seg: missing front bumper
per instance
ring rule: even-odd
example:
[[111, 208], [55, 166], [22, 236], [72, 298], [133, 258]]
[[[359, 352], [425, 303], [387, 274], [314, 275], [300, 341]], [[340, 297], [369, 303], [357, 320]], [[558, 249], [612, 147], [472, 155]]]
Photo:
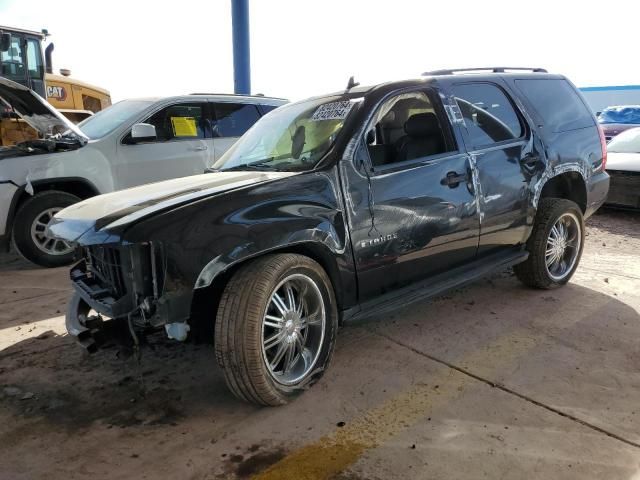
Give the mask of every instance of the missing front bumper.
[[126, 323], [120, 319], [105, 319], [101, 315], [92, 313], [92, 309], [90, 305], [86, 303], [82, 296], [77, 293], [75, 293], [69, 303], [65, 319], [65, 323], [66, 329], [69, 335], [75, 338], [78, 343], [89, 353], [95, 353], [98, 349], [109, 346], [127, 342], [128, 331]]

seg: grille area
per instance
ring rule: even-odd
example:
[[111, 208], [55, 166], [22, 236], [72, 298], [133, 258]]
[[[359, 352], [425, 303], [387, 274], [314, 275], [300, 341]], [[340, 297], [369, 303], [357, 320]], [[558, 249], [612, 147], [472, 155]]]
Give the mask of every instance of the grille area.
[[117, 248], [101, 246], [90, 246], [85, 249], [85, 257], [87, 268], [87, 275], [97, 281], [101, 287], [108, 290], [114, 298], [121, 298], [127, 293], [123, 276], [123, 272], [120, 252]]
[[607, 203], [634, 208], [640, 208], [640, 173], [636, 172], [617, 171], [608, 170], [610, 177], [610, 188], [607, 200]]

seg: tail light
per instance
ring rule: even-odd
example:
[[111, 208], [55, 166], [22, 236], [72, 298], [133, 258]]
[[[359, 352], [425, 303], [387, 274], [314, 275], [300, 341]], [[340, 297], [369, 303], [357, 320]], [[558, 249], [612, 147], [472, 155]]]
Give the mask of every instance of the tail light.
[[605, 171], [607, 159], [607, 145], [605, 135], [603, 130], [601, 126], [598, 126], [598, 129], [599, 133], [602, 152], [602, 162], [601, 171]]

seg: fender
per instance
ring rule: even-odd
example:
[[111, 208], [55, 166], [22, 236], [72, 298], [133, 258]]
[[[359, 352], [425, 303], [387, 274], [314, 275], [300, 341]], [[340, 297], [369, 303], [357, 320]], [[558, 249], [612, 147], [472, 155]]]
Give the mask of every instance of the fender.
[[204, 267], [198, 276], [194, 288], [205, 288], [211, 285], [219, 275], [245, 261], [276, 251], [308, 246], [313, 249], [326, 250], [329, 255], [341, 255], [345, 253], [345, 246], [337, 244], [333, 227], [325, 229], [326, 223], [315, 230], [309, 230], [297, 232], [288, 239], [276, 243], [269, 247], [259, 246], [254, 243], [247, 243], [226, 254], [216, 256]]
[[[53, 178], [30, 181], [30, 184], [35, 192], [51, 190], [59, 190], [74, 194], [82, 199], [101, 194], [93, 183], [86, 179], [81, 177], [61, 177], [59, 178]], [[29, 184], [23, 184], [15, 191], [9, 208], [5, 230], [5, 235], [10, 236], [12, 229], [15, 216], [20, 203], [20, 200], [24, 195]], [[47, 188], [50, 186], [58, 186], [66, 183], [72, 183], [82, 186], [82, 192], [78, 192], [77, 189], [51, 188]], [[29, 197], [33, 195], [27, 193]]]
[[136, 222], [121, 233], [120, 241], [125, 244], [151, 241], [162, 249], [165, 275], [163, 294], [172, 311], [165, 318], [187, 319], [194, 292], [211, 286], [221, 275], [245, 261], [273, 251], [295, 252], [308, 255], [323, 266], [334, 284], [334, 289], [341, 305], [351, 305], [357, 301], [357, 286], [350, 240], [335, 167], [323, 171], [311, 172], [247, 186], [190, 202]]
[[586, 187], [590, 172], [588, 168], [581, 162], [572, 162], [547, 167], [538, 180], [532, 185], [533, 195], [531, 198], [531, 206], [537, 210], [537, 208], [541, 194], [545, 185], [552, 179], [562, 174], [571, 172], [578, 173], [581, 177]]

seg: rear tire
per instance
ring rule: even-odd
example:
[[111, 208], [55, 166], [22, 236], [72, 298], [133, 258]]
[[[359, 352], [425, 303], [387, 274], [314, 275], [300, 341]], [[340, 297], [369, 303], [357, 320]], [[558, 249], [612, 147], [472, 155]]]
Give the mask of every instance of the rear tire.
[[530, 254], [526, 261], [514, 267], [514, 271], [519, 280], [529, 287], [544, 289], [552, 289], [566, 284], [574, 274], [578, 266], [582, 254], [584, 243], [584, 221], [582, 212], [577, 204], [570, 200], [554, 198], [544, 198], [539, 201], [538, 208], [532, 232], [526, 247]]
[[81, 200], [80, 198], [65, 192], [55, 191], [46, 191], [36, 194], [28, 199], [21, 205], [16, 214], [13, 229], [13, 241], [18, 252], [29, 261], [43, 267], [57, 267], [67, 265], [73, 261], [74, 255], [74, 249], [64, 242], [50, 238], [46, 235], [45, 228], [55, 213]]
[[247, 402], [271, 406], [284, 405], [300, 392], [308, 388], [321, 377], [328, 365], [333, 351], [338, 324], [338, 315], [333, 288], [329, 278], [321, 266], [306, 256], [294, 254], [274, 254], [252, 261], [239, 269], [230, 280], [221, 297], [215, 325], [215, 346], [216, 358], [224, 373], [226, 383], [235, 396]]

